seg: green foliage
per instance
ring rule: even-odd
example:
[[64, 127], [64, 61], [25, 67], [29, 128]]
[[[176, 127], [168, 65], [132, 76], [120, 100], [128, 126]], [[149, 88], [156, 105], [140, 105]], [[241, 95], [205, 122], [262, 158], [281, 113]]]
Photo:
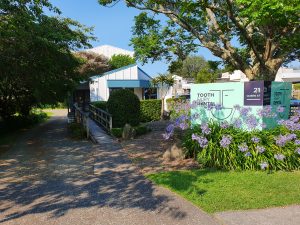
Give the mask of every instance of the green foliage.
[[161, 100], [157, 99], [150, 99], [148, 100], [143, 100], [140, 102], [141, 112], [141, 122], [143, 122], [156, 121], [160, 119], [161, 107]]
[[3, 135], [12, 132], [22, 129], [27, 128], [29, 128], [39, 123], [43, 122], [49, 118], [49, 115], [45, 112], [39, 109], [32, 109], [29, 115], [25, 117], [25, 116], [19, 114], [15, 114], [15, 115], [6, 120], [0, 121], [0, 135]]
[[113, 127], [122, 127], [127, 123], [133, 126], [135, 126], [139, 124], [140, 120], [140, 102], [138, 98], [132, 91], [124, 89], [120, 89], [122, 90], [117, 90], [112, 92], [108, 100], [107, 105], [108, 111], [112, 114], [113, 122]]
[[[192, 129], [188, 130], [184, 139], [183, 140], [183, 145], [186, 150], [186, 155], [189, 157], [197, 157], [198, 162], [205, 167], [210, 167], [222, 169], [237, 170], [235, 169], [250, 170], [256, 170], [261, 169], [261, 163], [267, 163], [267, 170], [294, 170], [300, 168], [300, 159], [299, 154], [296, 150], [298, 146], [293, 142], [290, 141], [281, 147], [275, 143], [275, 139], [280, 134], [282, 135], [289, 134], [289, 130], [280, 126], [273, 129], [260, 131], [246, 131], [232, 127], [224, 129], [220, 127], [220, 125], [216, 123], [211, 123], [209, 126], [212, 132], [206, 136], [208, 143], [207, 147], [203, 148], [199, 146], [198, 142], [192, 139], [192, 134], [203, 135], [200, 126], [196, 126]], [[220, 144], [220, 142], [224, 135], [230, 135], [232, 139], [229, 147], [225, 148]], [[244, 143], [248, 146], [248, 151], [242, 152], [238, 147]], [[284, 160], [279, 160], [274, 157], [275, 154], [282, 154], [285, 156]], [[260, 139], [259, 143], [254, 143], [252, 139], [253, 137], [257, 137]], [[265, 149], [261, 154], [257, 148], [258, 146], [262, 146]], [[293, 132], [300, 138], [300, 132], [298, 131]], [[251, 156], [245, 156], [246, 152], [249, 152]]]
[[218, 68], [220, 62], [214, 61], [206, 61], [202, 56], [192, 55], [184, 59], [181, 63], [177, 61], [172, 63], [169, 69], [171, 73], [173, 73], [186, 78], [195, 78], [197, 82], [198, 83], [202, 83], [213, 82], [215, 78], [218, 74], [220, 71]]
[[200, 208], [210, 213], [225, 211], [253, 209], [300, 204], [299, 188], [300, 184], [300, 171], [290, 172], [284, 172], [282, 171], [269, 173], [260, 171], [221, 171], [205, 169], [206, 170], [180, 171], [174, 171], [148, 175], [148, 178], [157, 184], [168, 188], [182, 196]]
[[[78, 69], [83, 62], [81, 59], [76, 57], [72, 52], [80, 48], [89, 47], [88, 41], [93, 39], [90, 35], [91, 29], [84, 26], [68, 18], [62, 18], [58, 16], [59, 10], [51, 5], [47, 0], [40, 0], [36, 1], [32, 0], [19, 0], [11, 1], [5, 0], [0, 3], [0, 68], [0, 115], [5, 119], [13, 115], [18, 112], [24, 115], [28, 115], [32, 106], [37, 106], [40, 104], [53, 104], [64, 101], [68, 92], [72, 90], [78, 83], [86, 77], [79, 73]], [[48, 16], [44, 13], [44, 9], [50, 11], [55, 16]]]
[[112, 128], [111, 130], [111, 134], [115, 137], [117, 138], [121, 138], [122, 136], [123, 128]]
[[111, 59], [108, 62], [109, 66], [110, 64], [111, 69], [116, 69], [133, 64], [137, 63], [136, 62], [134, 58], [128, 55], [120, 54], [116, 55], [113, 55]]
[[101, 110], [107, 111], [107, 101], [94, 101], [96, 102], [92, 102], [91, 104], [98, 108], [103, 109]]
[[78, 140], [85, 139], [87, 135], [86, 131], [82, 125], [83, 124], [77, 123], [70, 123], [72, 124], [68, 124], [68, 128], [71, 138]]
[[[255, 79], [259, 79], [274, 80], [278, 69], [283, 64], [299, 58], [300, 32], [299, 20], [300, 0], [262, 0], [214, 1], [196, 1], [190, 0], [184, 1], [176, 0], [172, 1], [134, 0], [125, 0], [127, 6], [136, 8], [144, 11], [135, 17], [135, 25], [132, 30], [133, 36], [131, 40], [137, 59], [144, 63], [158, 61], [164, 59], [168, 61], [180, 61], [185, 59], [189, 54], [197, 51], [200, 47], [204, 47], [211, 51], [213, 55], [222, 59], [224, 63], [229, 65], [235, 69], [239, 69], [243, 71], [250, 80]], [[118, 2], [118, 0], [99, 0], [99, 3], [106, 6]], [[167, 16], [164, 19], [161, 15]]]
[[181, 96], [177, 98], [170, 98], [166, 100], [168, 109], [170, 113], [171, 118], [174, 119], [179, 117], [181, 115], [186, 113], [183, 113], [184, 109], [178, 110], [177, 111], [178, 106], [181, 106], [187, 103], [186, 98], [183, 96]]
[[151, 131], [152, 130], [147, 127], [142, 125], [138, 125], [140, 126], [134, 127], [135, 133], [136, 131], [136, 136], [138, 136], [143, 135]]

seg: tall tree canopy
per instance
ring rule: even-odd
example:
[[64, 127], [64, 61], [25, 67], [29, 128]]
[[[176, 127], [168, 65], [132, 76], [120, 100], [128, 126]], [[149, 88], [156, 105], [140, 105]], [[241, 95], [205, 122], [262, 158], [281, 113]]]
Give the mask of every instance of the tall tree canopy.
[[[145, 11], [135, 18], [135, 25], [133, 29], [133, 34], [132, 43], [134, 47], [137, 59], [145, 62], [164, 59], [171, 60], [176, 56], [180, 58], [184, 58], [191, 52], [196, 51], [198, 47], [202, 46], [207, 48], [216, 56], [220, 58], [226, 63], [244, 72], [250, 80], [257, 79], [274, 80], [278, 69], [283, 64], [299, 58], [300, 40], [299, 24], [300, 0], [202, 0], [198, 1], [190, 0], [124, 0], [129, 7], [133, 7]], [[120, 0], [99, 0], [99, 4], [106, 5], [113, 4]], [[162, 20], [156, 16], [161, 13], [166, 16], [167, 20]]]
[[136, 63], [135, 59], [129, 55], [121, 54], [116, 54], [114, 55], [113, 55], [109, 61], [110, 62], [108, 62], [111, 67], [111, 69], [116, 69], [132, 64]]
[[[48, 0], [0, 0], [0, 115], [3, 119], [15, 113], [19, 112], [26, 115], [32, 106], [41, 103], [55, 103], [64, 99], [68, 91], [74, 87], [79, 81], [86, 78], [78, 72], [78, 68], [84, 61], [73, 54], [73, 52], [84, 47], [89, 47], [89, 40], [92, 39], [91, 34], [91, 29], [86, 27], [71, 19], [59, 17], [60, 11], [50, 4]], [[46, 9], [56, 15], [54, 16], [47, 16], [44, 12]]]

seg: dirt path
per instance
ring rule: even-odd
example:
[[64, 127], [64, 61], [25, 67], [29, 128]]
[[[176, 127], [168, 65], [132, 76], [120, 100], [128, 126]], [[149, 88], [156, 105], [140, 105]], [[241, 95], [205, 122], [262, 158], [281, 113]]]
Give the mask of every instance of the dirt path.
[[[208, 225], [217, 223], [212, 218], [188, 202], [166, 190], [155, 186], [132, 168], [125, 154], [119, 147], [110, 144], [102, 145], [94, 145], [88, 141], [75, 141], [68, 138], [66, 127], [66, 111], [57, 110], [49, 121], [28, 131], [14, 144], [13, 148], [0, 155], [0, 224], [32, 224], [70, 224], [74, 225], [81, 224], [101, 224], [105, 225], [114, 224], [126, 225], [143, 224], [151, 225], [158, 224], [172, 225], [203, 224]], [[97, 174], [94, 174], [95, 161], [97, 161]]]

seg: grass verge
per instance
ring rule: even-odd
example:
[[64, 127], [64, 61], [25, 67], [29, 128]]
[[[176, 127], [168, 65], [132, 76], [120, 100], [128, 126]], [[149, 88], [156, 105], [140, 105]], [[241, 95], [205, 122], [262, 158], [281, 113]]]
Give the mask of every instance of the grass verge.
[[244, 171], [240, 172], [234, 171], [220, 171], [206, 169], [202, 170], [184, 171], [165, 172], [146, 176], [155, 183], [168, 188], [177, 193], [202, 209], [210, 213], [232, 210], [253, 209], [288, 205], [300, 203], [300, 194], [299, 190], [300, 184], [300, 171], [290, 172], [278, 171], [280, 172], [269, 173], [262, 171]]

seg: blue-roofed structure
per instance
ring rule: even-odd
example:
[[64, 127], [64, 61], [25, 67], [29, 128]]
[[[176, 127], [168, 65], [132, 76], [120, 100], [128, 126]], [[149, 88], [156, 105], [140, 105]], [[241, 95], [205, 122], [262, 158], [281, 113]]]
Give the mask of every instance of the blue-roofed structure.
[[89, 86], [90, 88], [90, 99], [93, 103], [93, 101], [107, 101], [111, 92], [115, 90], [122, 89], [129, 89], [133, 91], [139, 98], [141, 100], [145, 99], [145, 92], [150, 86], [150, 82], [152, 78], [145, 72], [140, 68], [139, 68], [137, 64], [132, 64], [127, 66], [107, 72], [100, 75], [96, 75], [91, 78]]

